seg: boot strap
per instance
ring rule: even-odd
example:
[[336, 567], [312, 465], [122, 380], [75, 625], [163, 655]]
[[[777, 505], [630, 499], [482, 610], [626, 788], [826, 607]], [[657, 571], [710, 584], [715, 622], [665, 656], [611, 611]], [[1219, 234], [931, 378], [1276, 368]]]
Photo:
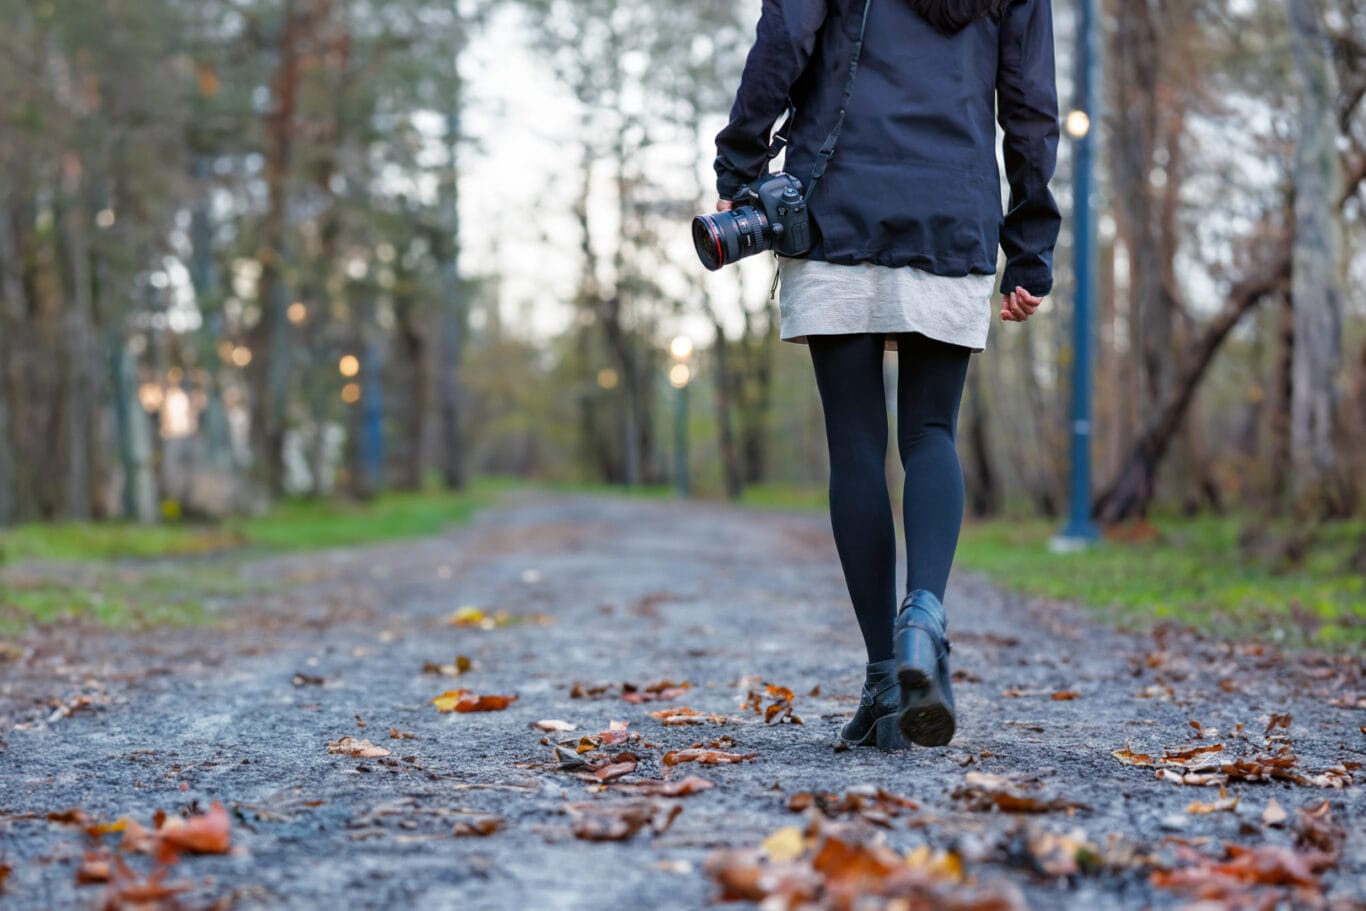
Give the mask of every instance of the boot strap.
[[875, 704], [877, 696], [889, 689], [894, 685], [898, 684], [898, 679], [895, 674], [891, 674], [888, 678], [871, 688], [866, 685], [863, 688], [861, 704], [867, 706], [871, 706]]

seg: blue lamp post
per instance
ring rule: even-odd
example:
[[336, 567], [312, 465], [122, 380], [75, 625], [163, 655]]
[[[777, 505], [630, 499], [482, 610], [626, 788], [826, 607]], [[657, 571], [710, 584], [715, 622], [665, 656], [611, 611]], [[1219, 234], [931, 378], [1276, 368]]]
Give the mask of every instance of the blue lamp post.
[[1092, 195], [1094, 137], [1099, 108], [1095, 76], [1099, 41], [1098, 0], [1079, 0], [1074, 95], [1074, 104], [1065, 121], [1065, 130], [1073, 140], [1073, 202], [1075, 299], [1073, 333], [1070, 506], [1068, 523], [1053, 543], [1055, 549], [1067, 550], [1084, 548], [1100, 536], [1090, 516], [1091, 388], [1091, 313], [1095, 299], [1094, 261], [1096, 253], [1096, 235]]

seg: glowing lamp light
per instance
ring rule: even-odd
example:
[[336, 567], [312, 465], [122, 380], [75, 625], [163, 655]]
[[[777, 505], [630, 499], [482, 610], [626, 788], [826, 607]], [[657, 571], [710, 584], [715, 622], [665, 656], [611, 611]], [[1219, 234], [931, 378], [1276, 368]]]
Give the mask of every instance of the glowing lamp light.
[[341, 394], [342, 400], [348, 404], [354, 404], [360, 401], [361, 395], [361, 388], [359, 383], [352, 382], [344, 385]]
[[146, 382], [139, 387], [138, 396], [141, 406], [148, 412], [155, 412], [161, 408], [165, 397], [164, 390], [160, 384], [152, 382]]
[[293, 302], [287, 309], [287, 318], [293, 324], [297, 325], [301, 324], [307, 319], [308, 311], [306, 304], [299, 302]]
[[343, 377], [354, 377], [360, 372], [360, 361], [355, 355], [347, 354], [342, 357], [339, 362], [339, 371]]
[[231, 357], [232, 363], [238, 367], [244, 368], [250, 364], [252, 360], [252, 353], [250, 349], [245, 346], [240, 345], [233, 348]]
[[685, 360], [693, 353], [694, 347], [692, 340], [688, 336], [682, 335], [678, 335], [671, 342], [670, 347], [670, 351], [673, 357], [679, 360]]
[[687, 364], [680, 363], [675, 365], [670, 369], [669, 376], [670, 383], [676, 388], [681, 389], [687, 385], [691, 377], [691, 371]]
[[603, 368], [598, 372], [597, 379], [599, 386], [606, 390], [614, 389], [618, 384], [618, 377], [617, 373], [612, 367]]
[[1080, 110], [1072, 110], [1066, 115], [1065, 128], [1069, 135], [1075, 138], [1081, 138], [1088, 133], [1090, 125], [1089, 115], [1084, 111]]

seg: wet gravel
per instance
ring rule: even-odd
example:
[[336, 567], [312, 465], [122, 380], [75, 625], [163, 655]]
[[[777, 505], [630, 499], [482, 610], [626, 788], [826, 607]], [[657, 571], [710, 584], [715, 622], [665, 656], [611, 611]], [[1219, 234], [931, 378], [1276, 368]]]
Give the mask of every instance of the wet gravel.
[[[441, 538], [254, 562], [243, 573], [279, 585], [288, 596], [227, 604], [221, 627], [131, 639], [111, 635], [72, 642], [85, 671], [59, 678], [67, 694], [95, 697], [67, 718], [49, 708], [19, 714], [0, 738], [0, 865], [12, 867], [0, 901], [8, 909], [96, 906], [102, 887], [74, 884], [85, 837], [45, 815], [75, 807], [100, 820], [199, 810], [221, 800], [233, 814], [234, 853], [184, 858], [172, 875], [195, 885], [185, 904], [238, 907], [694, 908], [711, 904], [718, 892], [701, 867], [715, 849], [756, 846], [774, 830], [804, 821], [785, 807], [790, 794], [877, 785], [919, 802], [918, 824], [894, 823], [884, 836], [899, 851], [925, 844], [955, 849], [978, 881], [1014, 880], [1032, 908], [1180, 907], [1190, 899], [1149, 885], [1153, 860], [1123, 864], [1119, 857], [1169, 858], [1173, 840], [1289, 845], [1293, 833], [1261, 825], [1270, 797], [1291, 813], [1327, 798], [1349, 836], [1336, 870], [1323, 877], [1329, 902], [1366, 902], [1366, 806], [1360, 782], [1338, 790], [1278, 782], [1229, 784], [1241, 800], [1235, 812], [1188, 814], [1190, 801], [1215, 799], [1217, 789], [1172, 784], [1110, 755], [1127, 744], [1135, 753], [1212, 743], [1256, 753], [1272, 715], [1290, 713], [1289, 746], [1306, 774], [1362, 759], [1366, 741], [1362, 661], [1280, 655], [1268, 647], [1212, 642], [1175, 629], [1134, 635], [1095, 625], [1074, 607], [1005, 594], [974, 574], [957, 573], [947, 596], [961, 726], [948, 749], [833, 751], [834, 734], [852, 712], [862, 677], [862, 649], [824, 517], [702, 504], [540, 494], [515, 497]], [[576, 839], [567, 805], [623, 801], [556, 768], [543, 741], [604, 731], [612, 721], [627, 721], [645, 740], [622, 745], [642, 760], [625, 782], [661, 777], [663, 752], [728, 735], [753, 761], [727, 766], [678, 766], [670, 775], [700, 774], [716, 787], [680, 800], [683, 810], [662, 835], [646, 830], [621, 843]], [[1035, 777], [1039, 793], [1085, 804], [1083, 810], [1024, 815], [975, 811], [953, 794], [973, 772]], [[1072, 834], [1101, 847], [1113, 866], [1093, 876], [1051, 877], [1030, 869], [1018, 846], [1039, 830]], [[666, 681], [691, 686], [672, 702], [632, 704], [612, 689], [597, 698], [571, 698], [573, 686]], [[770, 724], [740, 705], [763, 682], [792, 688], [798, 724]], [[452, 688], [519, 696], [504, 712], [441, 714], [430, 699]], [[675, 704], [729, 717], [724, 726], [663, 727], [649, 712]], [[332, 755], [326, 745], [350, 734], [393, 751], [381, 760]], [[0, 664], [4, 685], [41, 677], [34, 665], [55, 646]], [[485, 630], [446, 622], [463, 605], [516, 621]], [[489, 837], [450, 837], [455, 823], [491, 815], [506, 823]], [[469, 656], [473, 667], [456, 681], [422, 668], [454, 661]], [[548, 735], [529, 726], [542, 718], [577, 724], [574, 734]]]

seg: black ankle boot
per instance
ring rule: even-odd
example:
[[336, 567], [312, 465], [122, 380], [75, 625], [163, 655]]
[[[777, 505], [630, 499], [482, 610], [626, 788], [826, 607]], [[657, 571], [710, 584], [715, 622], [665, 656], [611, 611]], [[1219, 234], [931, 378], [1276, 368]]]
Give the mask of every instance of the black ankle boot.
[[954, 735], [956, 723], [948, 656], [951, 648], [946, 633], [946, 622], [944, 609], [938, 598], [928, 590], [918, 589], [908, 593], [902, 604], [894, 629], [894, 644], [896, 671], [900, 692], [898, 727], [903, 737], [910, 742], [925, 746], [943, 746], [948, 744]]
[[897, 716], [900, 706], [900, 698], [895, 659], [886, 659], [881, 661], [868, 663], [860, 704], [853, 717], [840, 732], [840, 741], [844, 747], [875, 745], [884, 750], [902, 750], [906, 747], [896, 727]]

